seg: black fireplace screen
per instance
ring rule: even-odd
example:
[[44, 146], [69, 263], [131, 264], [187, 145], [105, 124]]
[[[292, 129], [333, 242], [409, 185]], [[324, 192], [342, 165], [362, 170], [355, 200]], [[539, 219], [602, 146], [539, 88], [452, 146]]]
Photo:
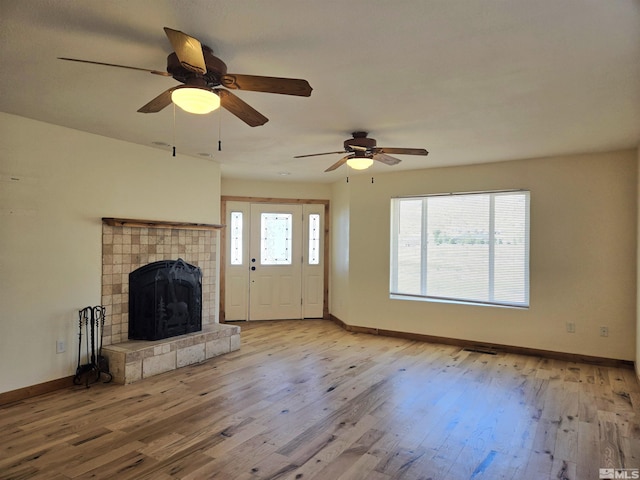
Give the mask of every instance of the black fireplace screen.
[[129, 273], [129, 339], [156, 340], [202, 330], [202, 274], [199, 267], [188, 264], [182, 259], [153, 262]]

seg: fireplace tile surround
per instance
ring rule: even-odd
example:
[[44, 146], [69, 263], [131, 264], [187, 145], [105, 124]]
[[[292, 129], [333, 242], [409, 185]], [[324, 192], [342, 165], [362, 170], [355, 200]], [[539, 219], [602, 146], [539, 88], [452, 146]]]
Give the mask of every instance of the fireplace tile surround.
[[191, 229], [187, 227], [179, 228], [112, 226], [103, 223], [102, 236], [102, 305], [106, 307], [106, 318], [104, 331], [103, 346], [128, 341], [129, 273], [146, 264], [162, 260], [174, 260], [181, 257], [187, 263], [198, 266], [202, 271], [202, 327], [215, 322], [216, 280], [216, 253], [218, 233], [214, 230]]
[[[106, 309], [103, 343], [103, 353], [109, 360], [111, 372], [116, 383], [125, 384], [194, 363], [198, 363], [240, 348], [240, 327], [216, 323], [216, 302], [217, 278], [216, 251], [218, 240], [218, 225], [156, 223], [140, 221], [141, 225], [119, 224], [112, 219], [103, 219], [102, 238], [102, 304]], [[155, 341], [132, 341], [128, 340], [129, 273], [144, 265], [163, 260], [175, 260], [179, 258], [202, 269], [202, 331]]]

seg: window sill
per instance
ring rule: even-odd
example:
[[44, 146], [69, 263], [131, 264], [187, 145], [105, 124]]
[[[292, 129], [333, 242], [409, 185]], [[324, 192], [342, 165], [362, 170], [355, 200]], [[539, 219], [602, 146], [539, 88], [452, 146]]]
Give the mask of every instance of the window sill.
[[433, 297], [427, 297], [411, 295], [407, 295], [390, 293], [390, 299], [395, 300], [403, 300], [433, 303], [437, 303], [461, 305], [474, 306], [489, 307], [504, 308], [520, 310], [528, 310], [530, 306], [526, 305], [503, 304], [499, 303], [488, 303], [469, 301], [448, 299]]

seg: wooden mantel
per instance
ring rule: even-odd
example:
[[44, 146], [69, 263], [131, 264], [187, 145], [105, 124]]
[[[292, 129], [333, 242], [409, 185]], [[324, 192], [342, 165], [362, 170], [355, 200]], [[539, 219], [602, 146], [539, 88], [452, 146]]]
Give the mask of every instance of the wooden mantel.
[[217, 230], [225, 227], [225, 225], [217, 224], [190, 223], [184, 222], [161, 221], [155, 220], [131, 219], [117, 218], [103, 217], [102, 222], [110, 226], [121, 227], [157, 228], [181, 229], [200, 230]]

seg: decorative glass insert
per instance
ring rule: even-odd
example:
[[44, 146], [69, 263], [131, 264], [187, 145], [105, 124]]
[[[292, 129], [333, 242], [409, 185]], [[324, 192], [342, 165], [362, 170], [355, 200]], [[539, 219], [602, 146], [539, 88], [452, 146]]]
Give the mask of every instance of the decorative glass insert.
[[309, 265], [318, 265], [320, 262], [320, 214], [309, 214], [309, 244], [308, 261]]
[[261, 213], [261, 265], [288, 265], [292, 264], [292, 238], [291, 240], [293, 215], [288, 213]]
[[230, 242], [230, 251], [231, 265], [243, 265], [243, 212], [231, 212], [231, 226], [230, 233], [231, 237]]

